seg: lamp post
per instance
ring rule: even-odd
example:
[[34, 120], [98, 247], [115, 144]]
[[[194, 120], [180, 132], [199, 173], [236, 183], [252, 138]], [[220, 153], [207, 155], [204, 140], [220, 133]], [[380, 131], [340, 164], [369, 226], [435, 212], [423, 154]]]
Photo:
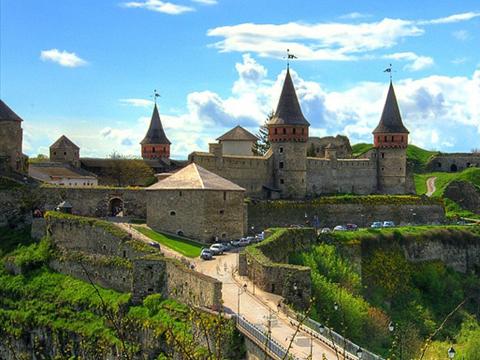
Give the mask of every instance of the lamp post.
[[451, 346], [448, 351], [448, 355], [449, 359], [453, 359], [454, 358], [456, 353], [453, 347], [454, 346]]
[[244, 291], [245, 293], [247, 289], [247, 285], [246, 282], [243, 286], [238, 288], [237, 299], [237, 316], [240, 317], [240, 296]]

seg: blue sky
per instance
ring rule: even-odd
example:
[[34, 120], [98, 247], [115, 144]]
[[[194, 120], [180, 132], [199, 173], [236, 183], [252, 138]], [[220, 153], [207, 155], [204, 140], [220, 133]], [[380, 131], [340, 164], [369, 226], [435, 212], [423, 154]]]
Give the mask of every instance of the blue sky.
[[210, 142], [238, 123], [255, 132], [267, 113], [276, 106], [285, 70], [285, 52], [288, 47], [298, 58], [292, 65], [294, 80], [304, 112], [311, 124], [311, 133], [316, 136], [346, 134], [354, 142], [371, 142], [371, 131], [379, 120], [389, 79], [383, 71], [391, 62], [395, 70], [394, 81], [404, 121], [411, 132], [411, 142], [424, 147], [446, 151], [469, 151], [480, 146], [480, 3], [471, 0], [453, 1], [402, 1], [330, 1], [170, 0], [118, 0], [0, 0], [0, 97], [25, 120], [24, 151], [31, 155], [48, 152], [48, 146], [63, 133], [81, 146], [81, 156], [106, 156], [114, 151], [131, 155], [140, 155], [139, 142], [145, 133], [152, 110], [151, 94], [155, 88], [163, 95], [159, 101], [161, 117], [172, 144], [173, 157], [184, 158], [193, 150], [206, 150]]

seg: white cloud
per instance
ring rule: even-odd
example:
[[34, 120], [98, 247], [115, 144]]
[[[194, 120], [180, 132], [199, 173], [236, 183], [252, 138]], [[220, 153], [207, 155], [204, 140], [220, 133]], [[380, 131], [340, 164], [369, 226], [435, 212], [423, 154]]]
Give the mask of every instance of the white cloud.
[[418, 24], [424, 25], [428, 25], [445, 24], [461, 22], [470, 20], [480, 16], [480, 12], [468, 12], [464, 13], [456, 14], [445, 17], [435, 19], [418, 21]]
[[456, 65], [460, 65], [465, 63], [469, 60], [468, 59], [467, 57], [458, 57], [460, 58], [456, 58], [451, 61], [452, 63]]
[[55, 49], [45, 50], [41, 51], [40, 58], [44, 61], [51, 61], [57, 63], [62, 66], [67, 67], [77, 67], [82, 66], [87, 64], [87, 62], [72, 52], [62, 51], [58, 51], [60, 50], [53, 48]]
[[218, 1], [216, 0], [191, 0], [194, 2], [206, 5], [214, 5], [218, 3]]
[[143, 1], [136, 1], [126, 2], [122, 4], [124, 7], [131, 8], [143, 8], [148, 10], [167, 14], [172, 15], [177, 15], [182, 14], [186, 12], [190, 12], [196, 10], [192, 7], [158, 0], [145, 0]]
[[465, 41], [469, 39], [470, 37], [470, 35], [468, 31], [464, 30], [457, 30], [459, 31], [454, 31], [452, 34], [455, 38], [461, 41]]
[[[187, 94], [185, 111], [174, 115], [159, 113], [168, 138], [172, 141], [172, 153], [174, 158], [184, 158], [194, 150], [207, 151], [209, 143], [226, 131], [239, 124], [256, 133], [270, 111], [276, 107], [285, 76], [285, 70], [269, 79], [267, 69], [247, 53], [236, 66], [238, 78], [232, 85], [231, 92], [227, 97], [208, 90], [201, 90]], [[395, 90], [405, 125], [410, 131], [411, 143], [430, 149], [464, 151], [477, 147], [480, 130], [480, 108], [477, 103], [480, 96], [480, 68], [470, 76], [458, 76], [454, 77], [434, 75], [417, 79], [406, 79], [395, 82]], [[310, 122], [312, 136], [320, 136], [342, 134], [348, 135], [352, 143], [372, 141], [372, 131], [378, 123], [383, 108], [388, 86], [388, 82], [361, 82], [352, 84], [349, 88], [339, 91], [329, 90], [324, 84], [304, 79], [291, 69], [292, 76], [304, 114]], [[26, 137], [30, 148], [29, 153], [36, 154], [43, 147], [48, 146], [64, 133], [80, 146], [82, 156], [106, 156], [114, 151], [127, 155], [140, 155], [140, 140], [145, 136], [151, 116], [151, 109], [145, 108], [144, 115], [135, 122], [122, 125], [108, 125], [97, 119], [73, 119], [70, 123], [53, 119], [39, 119], [37, 127], [26, 122]], [[46, 123], [56, 124], [51, 128], [45, 127]]]
[[404, 61], [410, 61], [410, 64], [405, 65], [404, 69], [410, 71], [418, 71], [433, 66], [434, 62], [433, 58], [426, 56], [420, 56], [412, 52], [400, 52], [402, 53], [397, 53], [386, 55], [383, 58]]
[[357, 12], [353, 12], [339, 16], [340, 19], [358, 19], [371, 17], [371, 15], [370, 14], [366, 14]]
[[145, 99], [133, 98], [129, 98], [127, 99], [120, 99], [119, 102], [125, 105], [129, 105], [135, 107], [145, 107], [149, 108], [153, 106], [154, 102], [150, 100]]

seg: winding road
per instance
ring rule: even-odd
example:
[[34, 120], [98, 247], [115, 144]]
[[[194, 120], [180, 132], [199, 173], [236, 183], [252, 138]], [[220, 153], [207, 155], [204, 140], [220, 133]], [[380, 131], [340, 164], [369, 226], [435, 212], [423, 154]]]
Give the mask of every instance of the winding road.
[[427, 179], [426, 183], [427, 189], [426, 196], [431, 197], [435, 192], [436, 191], [435, 182], [437, 178], [438, 177], [431, 177]]

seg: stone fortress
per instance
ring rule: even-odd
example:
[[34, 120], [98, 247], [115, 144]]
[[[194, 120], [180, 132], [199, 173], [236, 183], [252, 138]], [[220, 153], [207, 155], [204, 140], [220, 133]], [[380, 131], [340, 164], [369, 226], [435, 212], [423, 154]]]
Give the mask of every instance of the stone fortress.
[[[287, 69], [286, 77], [275, 114], [268, 124], [268, 137], [271, 147], [264, 156], [255, 156], [251, 154], [236, 155], [222, 143], [220, 136], [218, 144], [210, 144], [209, 152], [194, 152], [189, 155], [189, 162], [193, 162], [245, 188], [248, 196], [267, 199], [283, 198], [300, 199], [326, 194], [349, 193], [362, 195], [371, 194], [401, 194], [414, 193], [413, 176], [408, 172], [406, 153], [409, 132], [403, 124], [392, 83], [391, 82], [380, 122], [373, 132], [374, 138], [374, 148], [359, 158], [352, 157], [350, 144], [347, 137], [309, 138], [310, 124], [304, 116], [299, 103], [289, 69]], [[308, 149], [313, 149], [313, 156], [307, 156]]]

